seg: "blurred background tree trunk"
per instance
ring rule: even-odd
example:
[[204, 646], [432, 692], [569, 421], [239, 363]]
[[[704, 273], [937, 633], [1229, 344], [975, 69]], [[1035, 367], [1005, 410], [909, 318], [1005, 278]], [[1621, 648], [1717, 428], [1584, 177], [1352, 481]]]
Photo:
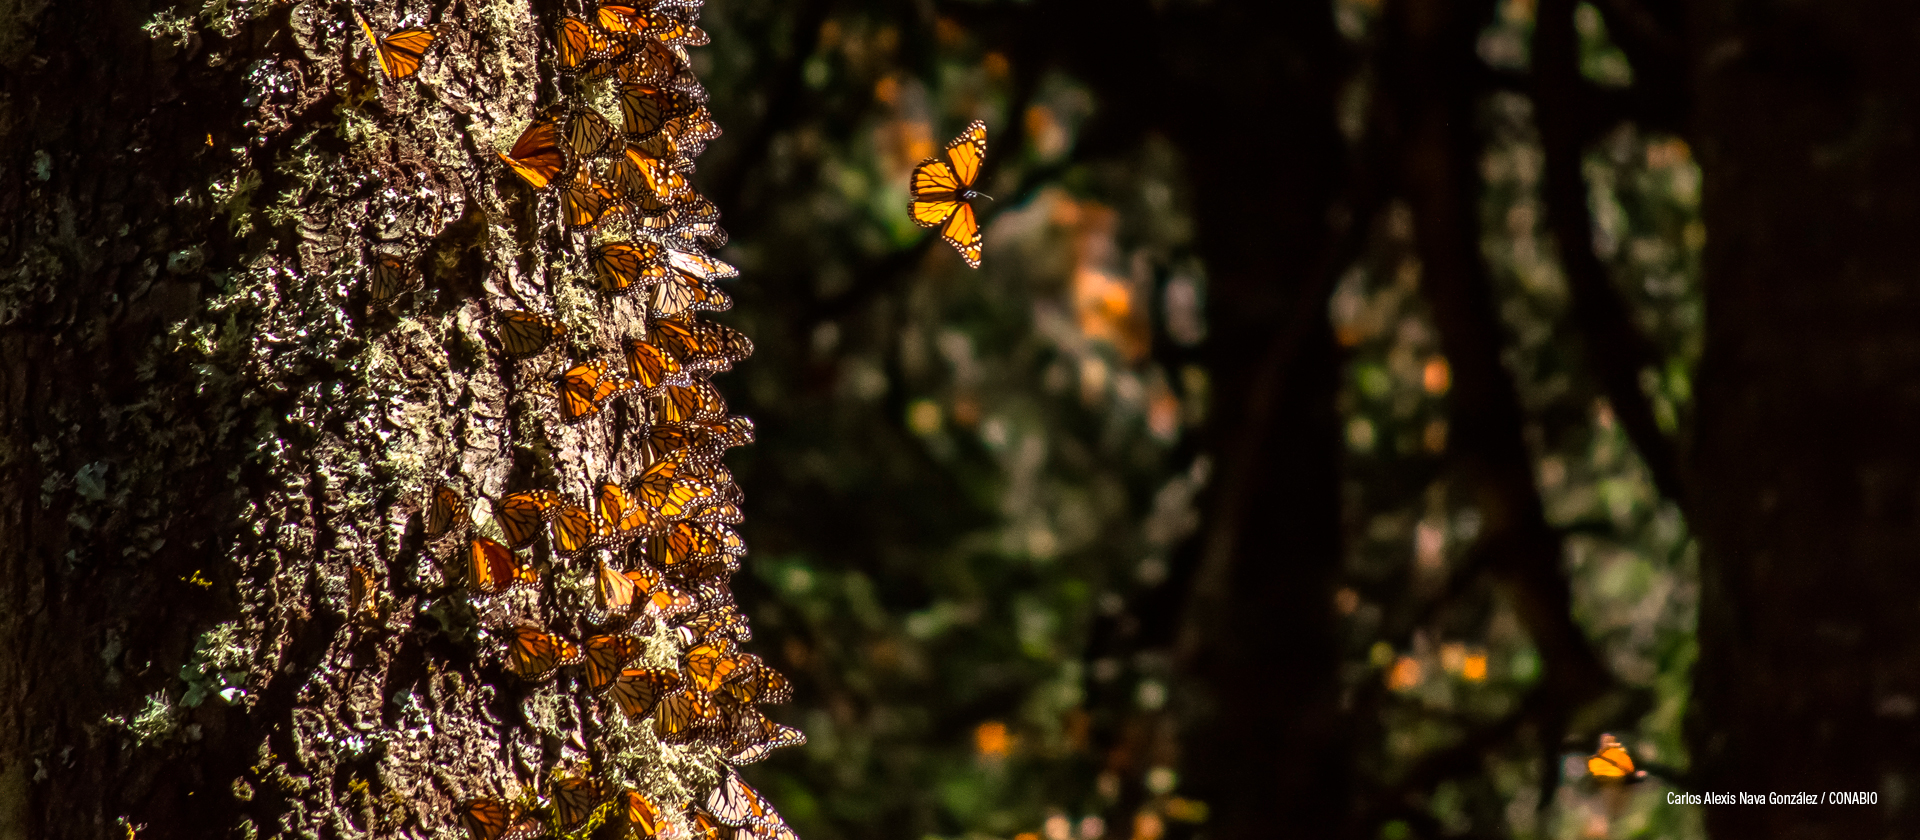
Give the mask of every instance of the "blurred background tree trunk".
[[1693, 3], [1694, 133], [1705, 180], [1707, 342], [1701, 368], [1694, 473], [1702, 554], [1701, 654], [1689, 731], [1701, 791], [1878, 791], [1879, 807], [1709, 808], [1708, 827], [1715, 837], [1831, 838], [1911, 835], [1920, 820], [1911, 798], [1920, 779], [1920, 633], [1915, 630], [1920, 600], [1920, 436], [1920, 347], [1915, 338], [1920, 319], [1920, 160], [1915, 143], [1920, 131], [1920, 8], [1901, 2], [1831, 4]]

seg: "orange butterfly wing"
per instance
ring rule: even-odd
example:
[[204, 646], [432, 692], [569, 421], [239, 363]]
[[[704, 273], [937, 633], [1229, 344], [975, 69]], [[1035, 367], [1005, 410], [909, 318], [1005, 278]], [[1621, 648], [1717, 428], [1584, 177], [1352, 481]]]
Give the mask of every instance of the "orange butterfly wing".
[[560, 114], [550, 113], [534, 120], [523, 132], [510, 151], [498, 154], [510, 168], [536, 190], [546, 188], [566, 169], [569, 163], [560, 124]]

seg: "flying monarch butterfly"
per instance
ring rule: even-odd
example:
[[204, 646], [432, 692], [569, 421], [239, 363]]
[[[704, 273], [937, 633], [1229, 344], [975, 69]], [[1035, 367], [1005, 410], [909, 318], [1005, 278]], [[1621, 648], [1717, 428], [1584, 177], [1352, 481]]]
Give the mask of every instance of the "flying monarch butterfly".
[[641, 339], [629, 339], [624, 343], [629, 376], [638, 383], [643, 390], [650, 391], [679, 378], [681, 367], [679, 361], [665, 351]]
[[909, 211], [914, 221], [922, 227], [941, 227], [941, 237], [954, 246], [970, 267], [978, 268], [980, 264], [982, 237], [975, 213], [969, 202], [980, 195], [973, 189], [986, 153], [986, 130], [984, 122], [976, 120], [946, 147], [949, 163], [931, 157], [919, 164], [912, 173]]
[[623, 805], [628, 824], [640, 838], [650, 838], [656, 836], [664, 826], [660, 809], [636, 791], [626, 789], [617, 800]]
[[571, 831], [587, 821], [606, 799], [602, 785], [596, 780], [585, 777], [558, 778], [552, 782], [552, 798], [558, 823], [563, 831]]
[[1636, 770], [1632, 758], [1617, 739], [1610, 734], [1601, 734], [1597, 752], [1587, 760], [1587, 767], [1590, 775], [1603, 781], [1638, 781], [1647, 775], [1645, 770]]
[[583, 508], [567, 502], [558, 508], [551, 519], [552, 547], [556, 553], [569, 557], [574, 556], [592, 546], [600, 533], [591, 514]]
[[590, 263], [600, 289], [610, 294], [621, 294], [636, 286], [644, 288], [660, 282], [665, 276], [664, 251], [659, 245], [645, 241], [635, 242], [620, 241], [599, 244], [590, 251]]
[[[623, 120], [622, 128], [629, 141], [647, 140], [657, 136], [670, 120], [693, 113], [699, 107], [692, 97], [682, 91], [638, 83], [622, 84], [617, 92]], [[654, 154], [655, 157], [672, 158], [671, 154]]]
[[562, 219], [569, 228], [589, 228], [598, 225], [604, 216], [622, 209], [621, 199], [608, 184], [593, 179], [590, 168], [583, 165], [575, 173], [561, 192]]
[[679, 691], [663, 696], [654, 710], [654, 728], [657, 736], [668, 743], [686, 743], [699, 739], [718, 719], [718, 708], [709, 694], [683, 686]]
[[623, 377], [609, 375], [603, 362], [589, 362], [569, 369], [554, 379], [559, 394], [561, 414], [568, 422], [577, 421], [596, 414], [602, 409], [602, 403], [614, 395], [637, 387], [638, 383]]
[[435, 487], [432, 493], [425, 522], [426, 537], [430, 540], [435, 539], [448, 533], [466, 507], [461, 496], [451, 488], [443, 484]]
[[653, 711], [666, 696], [680, 688], [683, 681], [677, 672], [661, 669], [624, 669], [613, 685], [611, 696], [622, 711], [632, 718], [642, 717]]
[[391, 300], [416, 285], [417, 274], [401, 257], [388, 254], [377, 255], [371, 274], [370, 289], [373, 300], [377, 303], [383, 303]]
[[654, 405], [654, 422], [675, 423], [709, 421], [725, 414], [726, 406], [718, 391], [707, 380], [697, 379], [684, 386], [670, 385], [665, 387]]
[[545, 632], [533, 626], [523, 625], [515, 629], [513, 638], [509, 645], [509, 668], [521, 678], [531, 682], [543, 681], [559, 667], [579, 663], [583, 652], [578, 644], [560, 635]]
[[544, 351], [552, 342], [561, 338], [567, 333], [565, 325], [552, 316], [527, 311], [502, 311], [497, 316], [500, 326], [499, 337], [506, 354], [513, 357], [524, 357], [536, 355]]
[[568, 109], [565, 121], [565, 131], [569, 147], [577, 158], [585, 159], [599, 156], [607, 151], [615, 136], [615, 129], [604, 117], [589, 108], [581, 107]]
[[500, 158], [517, 174], [536, 190], [544, 189], [566, 171], [569, 160], [560, 123], [562, 113], [556, 110], [536, 118], [523, 132], [509, 152], [499, 153]]
[[505, 545], [483, 537], [476, 537], [470, 541], [469, 575], [473, 589], [488, 595], [498, 594], [517, 587], [538, 587], [540, 580], [538, 572]]
[[356, 565], [349, 568], [348, 584], [349, 594], [349, 606], [348, 615], [351, 620], [377, 620], [379, 615], [377, 599], [373, 597], [373, 574], [370, 568]]
[[503, 840], [510, 826], [514, 815], [509, 804], [491, 796], [467, 800], [461, 805], [458, 812], [461, 825], [473, 840]]
[[698, 501], [713, 496], [713, 487], [695, 478], [690, 478], [680, 463], [668, 460], [655, 463], [643, 472], [637, 484], [641, 500], [660, 518], [671, 520], [680, 518]]
[[391, 80], [399, 80], [412, 76], [417, 72], [426, 51], [437, 37], [432, 31], [422, 28], [411, 28], [394, 31], [383, 38], [377, 36], [367, 21], [356, 10], [355, 17], [373, 48], [374, 56], [384, 75]]
[[585, 661], [586, 683], [589, 691], [597, 694], [609, 687], [620, 677], [624, 666], [639, 656], [642, 651], [640, 640], [632, 636], [621, 634], [592, 636], [583, 643]]
[[501, 526], [509, 546], [522, 546], [531, 542], [541, 533], [549, 513], [564, 502], [564, 498], [552, 490], [531, 490], [512, 493], [502, 498], [496, 505], [496, 520]]
[[734, 654], [731, 642], [723, 642], [717, 644], [704, 642], [684, 652], [686, 671], [695, 685], [702, 691], [712, 693], [739, 667], [739, 661]]
[[596, 503], [597, 513], [604, 531], [616, 537], [646, 528], [650, 521], [649, 511], [628, 491], [616, 483], [604, 482], [599, 487]]

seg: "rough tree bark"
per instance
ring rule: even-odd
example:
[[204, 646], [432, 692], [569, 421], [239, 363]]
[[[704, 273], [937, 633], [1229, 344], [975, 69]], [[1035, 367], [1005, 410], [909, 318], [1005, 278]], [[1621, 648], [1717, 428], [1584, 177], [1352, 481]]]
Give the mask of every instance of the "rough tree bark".
[[[176, 12], [139, 4], [13, 4], [0, 14], [0, 178], [0, 349], [0, 523], [0, 682], [10, 689], [0, 736], [0, 838], [453, 837], [453, 804], [472, 795], [518, 796], [555, 767], [585, 759], [665, 801], [680, 802], [717, 777], [717, 759], [604, 717], [574, 692], [516, 682], [503, 671], [499, 621], [542, 609], [527, 598], [479, 605], [461, 592], [464, 547], [426, 541], [420, 511], [427, 487], [446, 481], [470, 500], [539, 485], [582, 494], [587, 479], [634, 473], [633, 454], [610, 443], [639, 421], [623, 403], [606, 423], [558, 424], [544, 380], [500, 356], [492, 315], [507, 308], [553, 311], [585, 345], [609, 343], [615, 322], [584, 286], [585, 250], [558, 225], [551, 195], [533, 195], [492, 159], [559, 92], [549, 58], [558, 8], [497, 0], [357, 6], [379, 28], [431, 24], [440, 36], [415, 79], [383, 79], [346, 3], [218, 1]], [[366, 268], [384, 254], [420, 267], [422, 284], [386, 305], [371, 301]], [[554, 576], [544, 597], [561, 604], [584, 597], [578, 580]], [[348, 577], [355, 567], [370, 573], [369, 594], [356, 601]]]
[[1919, 273], [1913, 231], [1920, 226], [1920, 160], [1917, 156], [1920, 9], [1908, 3], [1792, 4], [1716, 0], [1691, 4], [1694, 136], [1705, 177], [1707, 321], [1691, 479], [1702, 552], [1701, 648], [1689, 734], [1699, 789], [1718, 791], [1877, 791], [1878, 807], [1710, 808], [1706, 820], [1713, 836], [1818, 838], [1910, 836], [1920, 821], [1914, 804], [1920, 686], [1920, 634], [1914, 630], [1920, 580], [1915, 564], [1920, 463], [1914, 430], [1920, 423]]

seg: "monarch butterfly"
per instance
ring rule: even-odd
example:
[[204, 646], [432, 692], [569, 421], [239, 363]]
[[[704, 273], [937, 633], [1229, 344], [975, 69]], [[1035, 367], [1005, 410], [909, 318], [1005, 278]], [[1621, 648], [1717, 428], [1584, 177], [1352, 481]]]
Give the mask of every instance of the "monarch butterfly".
[[1590, 775], [1604, 781], [1638, 781], [1646, 776], [1646, 770], [1636, 770], [1632, 758], [1616, 738], [1610, 734], [1601, 734], [1597, 752], [1586, 761]]
[[663, 826], [662, 814], [659, 808], [636, 791], [627, 790], [617, 799], [624, 805], [627, 822], [641, 838], [649, 838], [657, 835]]
[[754, 763], [763, 759], [775, 749], [805, 744], [805, 735], [795, 728], [777, 724], [750, 706], [740, 705], [729, 711], [723, 703], [722, 717], [730, 720], [727, 725], [728, 741], [722, 749], [724, 760], [736, 766]]
[[669, 584], [660, 583], [650, 592], [647, 612], [658, 617], [663, 621], [671, 621], [697, 608], [693, 596]]
[[691, 836], [690, 840], [721, 840], [723, 836], [731, 840], [731, 836], [734, 832], [721, 830], [725, 827], [716, 821], [712, 815], [697, 807], [689, 806], [690, 810]]
[[665, 277], [664, 250], [654, 243], [643, 241], [637, 243], [621, 241], [605, 243], [594, 247], [590, 253], [590, 263], [600, 289], [611, 294], [620, 294], [635, 286], [646, 287], [657, 283]]
[[[670, 120], [693, 113], [699, 106], [684, 92], [641, 83], [622, 84], [618, 91], [618, 99], [622, 113], [624, 133], [630, 141], [645, 140], [657, 136]], [[657, 154], [656, 157], [671, 157]]]
[[667, 460], [656, 463], [643, 472], [637, 485], [642, 501], [659, 517], [670, 520], [680, 518], [697, 501], [711, 496], [714, 488], [701, 481], [686, 476], [683, 466], [678, 462]]
[[422, 28], [411, 28], [394, 31], [384, 38], [377, 37], [367, 20], [356, 12], [355, 17], [373, 48], [374, 56], [384, 75], [393, 80], [404, 79], [416, 73], [422, 61], [424, 54], [436, 38], [432, 31]]
[[709, 638], [730, 639], [736, 642], [751, 641], [751, 631], [743, 615], [731, 606], [724, 606], [695, 614], [681, 625], [696, 642]]
[[561, 112], [551, 111], [534, 120], [523, 132], [509, 152], [498, 153], [501, 159], [515, 172], [536, 190], [544, 189], [565, 171], [570, 161], [563, 143], [563, 135], [560, 124]]
[[462, 499], [458, 493], [446, 485], [437, 485], [433, 491], [425, 522], [426, 536], [430, 540], [443, 536], [451, 530], [456, 520], [465, 507]]
[[[654, 40], [646, 40], [636, 45], [619, 64], [615, 71], [620, 82], [656, 85], [667, 85], [678, 81], [685, 64], [678, 53], [670, 46]], [[681, 84], [673, 84], [677, 89]]]
[[591, 63], [603, 60], [616, 54], [616, 47], [606, 32], [594, 23], [575, 17], [570, 16], [563, 19], [556, 39], [559, 62], [563, 72], [574, 72]]
[[678, 522], [647, 538], [646, 553], [652, 564], [677, 577], [688, 577], [684, 572], [693, 558], [716, 551], [717, 547], [707, 535], [693, 523]]
[[469, 573], [473, 589], [488, 595], [498, 594], [517, 587], [538, 587], [540, 578], [537, 571], [506, 546], [485, 537], [476, 537], [471, 541]]
[[743, 653], [738, 656], [740, 663], [733, 678], [722, 689], [742, 703], [766, 703], [779, 704], [791, 702], [791, 684], [785, 677], [755, 654]]
[[518, 547], [532, 542], [541, 532], [549, 512], [564, 502], [563, 497], [551, 490], [531, 490], [509, 494], [496, 504], [496, 521], [500, 524], [509, 545]]
[[600, 484], [596, 505], [603, 529], [612, 535], [617, 536], [646, 527], [650, 519], [648, 512], [629, 491], [617, 484], [608, 482]]
[[552, 546], [556, 553], [571, 557], [590, 547], [599, 533], [592, 516], [587, 510], [567, 502], [559, 507], [551, 520]]
[[555, 779], [552, 785], [552, 796], [556, 817], [563, 831], [570, 831], [588, 820], [606, 798], [599, 782], [590, 778], [579, 777]]
[[661, 349], [641, 339], [628, 339], [625, 343], [625, 353], [628, 364], [628, 375], [639, 384], [642, 389], [649, 391], [678, 378], [681, 368], [679, 361]]
[[736, 503], [724, 502], [703, 507], [697, 514], [692, 517], [693, 521], [711, 524], [737, 524], [744, 520], [743, 512]]
[[620, 676], [625, 665], [639, 656], [642, 650], [640, 640], [627, 634], [590, 636], [584, 643], [586, 679], [588, 689], [596, 694], [608, 688]]
[[725, 414], [726, 406], [718, 391], [707, 380], [699, 379], [684, 386], [672, 385], [666, 386], [655, 403], [653, 419], [661, 423], [677, 423], [713, 420]]
[[660, 318], [650, 319], [647, 331], [647, 341], [663, 348], [682, 361], [692, 365], [692, 356], [701, 350], [703, 345], [699, 335], [695, 332], [692, 319]]
[[349, 594], [349, 618], [355, 620], [363, 618], [371, 620], [377, 619], [379, 615], [377, 599], [370, 597], [373, 588], [372, 581], [373, 573], [368, 567], [355, 565], [349, 568], [348, 584]]
[[697, 322], [695, 327], [700, 339], [702, 350], [709, 358], [705, 366], [714, 370], [728, 370], [734, 362], [743, 360], [753, 353], [753, 343], [745, 334], [724, 325], [710, 322]]
[[970, 267], [979, 268], [982, 238], [974, 210], [968, 202], [980, 195], [973, 189], [986, 152], [986, 131], [984, 122], [975, 120], [945, 148], [950, 163], [930, 157], [918, 165], [912, 174], [909, 210], [914, 221], [922, 227], [941, 227], [941, 236], [955, 247]]
[[621, 210], [621, 200], [607, 184], [593, 180], [590, 168], [583, 165], [575, 173], [561, 192], [562, 219], [569, 228], [586, 228], [598, 225], [604, 215]]
[[713, 120], [709, 111], [702, 106], [681, 117], [671, 118], [666, 131], [679, 142], [690, 144], [703, 144], [722, 136], [722, 130]]
[[709, 694], [685, 686], [662, 698], [654, 710], [654, 728], [657, 736], [670, 743], [685, 743], [695, 740], [718, 719], [718, 709]]
[[502, 311], [496, 316], [500, 324], [499, 338], [507, 355], [515, 357], [533, 356], [544, 351], [549, 344], [565, 335], [567, 327], [552, 316], [527, 311]]
[[465, 801], [459, 808], [460, 823], [473, 840], [501, 840], [506, 836], [514, 815], [508, 803], [488, 796]]
[[589, 108], [581, 107], [568, 110], [565, 123], [568, 146], [578, 158], [594, 158], [607, 151], [615, 135], [614, 127], [602, 116]]
[[631, 608], [636, 596], [650, 591], [658, 579], [645, 569], [622, 572], [602, 561], [597, 564], [596, 608], [608, 616], [624, 616]]
[[676, 672], [662, 669], [642, 668], [638, 669], [625, 669], [614, 683], [611, 695], [620, 709], [631, 718], [641, 717], [653, 711], [663, 698], [680, 688], [683, 678]]
[[673, 459], [688, 463], [703, 461], [712, 457], [714, 453], [702, 451], [707, 441], [703, 438], [696, 444], [696, 424], [657, 424], [650, 428], [647, 436], [641, 440], [640, 446], [643, 462], [649, 465], [665, 459]]
[[662, 160], [646, 153], [637, 147], [630, 146], [607, 169], [606, 180], [611, 187], [643, 213], [656, 214], [669, 209], [673, 200], [687, 192], [691, 188], [683, 176]]
[[740, 779], [737, 773], [729, 771], [726, 776], [709, 795], [705, 804], [706, 810], [723, 824], [735, 827], [779, 822], [780, 818], [768, 801]]
[[401, 257], [385, 254], [377, 255], [371, 274], [370, 288], [373, 300], [377, 303], [383, 303], [396, 297], [415, 285], [416, 273]]
[[555, 378], [560, 400], [561, 415], [568, 421], [576, 421], [599, 413], [603, 402], [614, 395], [637, 387], [637, 383], [621, 377], [607, 375], [605, 363], [591, 362], [573, 367]]
[[538, 682], [547, 678], [558, 667], [579, 663], [582, 655], [580, 646], [562, 636], [544, 632], [535, 627], [523, 625], [515, 629], [514, 637], [509, 646], [509, 668], [520, 677], [531, 682]]
[[721, 524], [703, 524], [703, 528], [714, 540], [720, 552], [734, 557], [743, 556], [746, 552], [744, 541], [734, 529]]
[[700, 690], [709, 693], [716, 691], [739, 666], [739, 660], [734, 656], [731, 642], [722, 641], [718, 644], [703, 642], [685, 652], [686, 671]]

